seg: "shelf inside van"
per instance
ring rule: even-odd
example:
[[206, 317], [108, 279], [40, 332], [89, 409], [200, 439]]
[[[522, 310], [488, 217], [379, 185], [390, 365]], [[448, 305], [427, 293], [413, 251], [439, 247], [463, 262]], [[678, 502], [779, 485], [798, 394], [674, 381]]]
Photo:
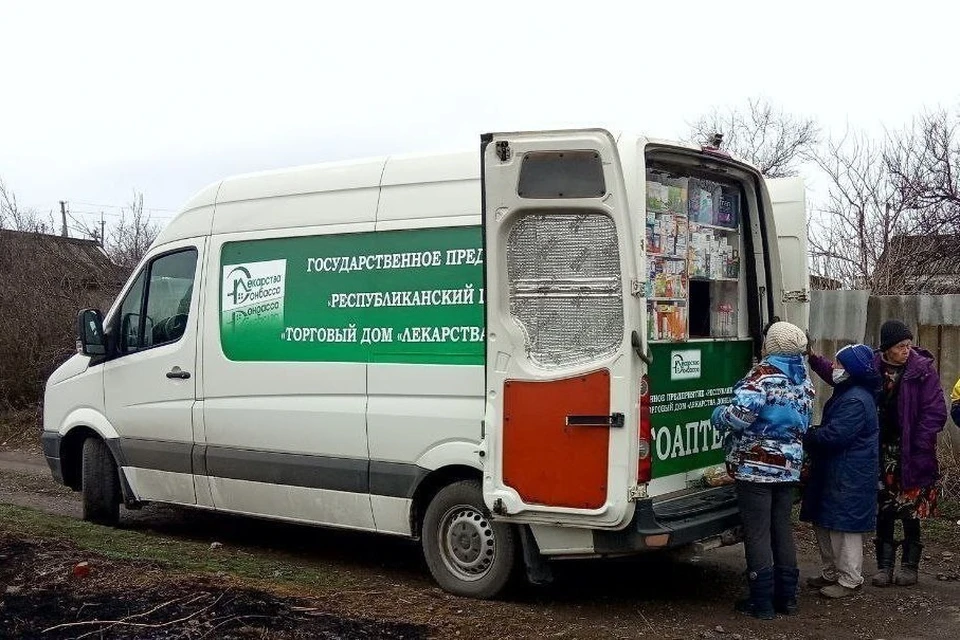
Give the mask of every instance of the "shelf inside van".
[[718, 231], [725, 233], [734, 233], [738, 231], [738, 229], [734, 227], [723, 226], [698, 222], [691, 220], [689, 224], [692, 227], [697, 227], [703, 229], [710, 229]]

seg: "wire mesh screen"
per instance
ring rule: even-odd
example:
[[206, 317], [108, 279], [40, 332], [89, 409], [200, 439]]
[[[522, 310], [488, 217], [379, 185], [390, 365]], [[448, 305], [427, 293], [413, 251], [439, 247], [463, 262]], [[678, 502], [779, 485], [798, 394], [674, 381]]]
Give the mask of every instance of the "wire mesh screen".
[[581, 364], [602, 359], [616, 352], [623, 339], [623, 301], [619, 249], [615, 225], [612, 219], [602, 213], [580, 214], [531, 214], [521, 217], [510, 231], [507, 244], [510, 313], [525, 333], [527, 357], [540, 367], [549, 369]]

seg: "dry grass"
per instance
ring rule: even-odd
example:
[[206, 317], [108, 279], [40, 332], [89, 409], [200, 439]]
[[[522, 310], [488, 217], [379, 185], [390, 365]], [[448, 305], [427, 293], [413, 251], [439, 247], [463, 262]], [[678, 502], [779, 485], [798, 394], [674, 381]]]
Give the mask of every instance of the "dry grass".
[[946, 437], [941, 439], [938, 449], [938, 456], [941, 475], [942, 490], [944, 497], [955, 502], [960, 502], [960, 448], [953, 438]]
[[42, 408], [39, 404], [23, 409], [16, 409], [0, 410], [0, 450], [13, 449], [37, 453], [41, 451], [40, 437], [42, 430]]

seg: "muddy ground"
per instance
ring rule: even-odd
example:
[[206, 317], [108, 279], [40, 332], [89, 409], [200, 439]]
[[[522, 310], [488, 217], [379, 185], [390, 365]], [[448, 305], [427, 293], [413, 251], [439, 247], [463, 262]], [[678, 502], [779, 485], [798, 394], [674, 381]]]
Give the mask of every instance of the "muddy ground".
[[424, 626], [328, 614], [305, 600], [278, 596], [221, 580], [198, 577], [180, 579], [165, 575], [157, 567], [138, 562], [119, 563], [76, 550], [69, 542], [24, 540], [0, 533], [0, 585], [5, 585], [0, 610], [0, 637], [5, 638], [265, 638], [401, 638], [413, 640], [427, 637], [429, 629]]
[[[216, 552], [275, 560], [287, 568], [324, 572], [330, 581], [306, 585], [277, 574], [277, 580], [253, 580], [227, 572], [177, 571], [160, 562], [104, 557], [63, 537], [15, 534], [18, 528], [0, 521], [0, 637], [33, 638], [567, 638], [727, 638], [731, 640], [791, 640], [795, 638], [960, 638], [959, 527], [954, 520], [937, 522], [937, 541], [928, 540], [919, 588], [882, 590], [868, 587], [851, 600], [827, 602], [805, 589], [801, 595], [801, 614], [764, 623], [734, 614], [730, 605], [742, 588], [742, 549], [738, 546], [712, 551], [700, 558], [652, 556], [632, 561], [559, 563], [554, 584], [546, 587], [519, 587], [499, 602], [478, 602], [450, 596], [433, 585], [416, 544], [388, 537], [331, 531], [152, 505], [138, 512], [123, 511], [121, 527], [147, 540], [168, 539], [214, 546]], [[0, 503], [16, 504], [71, 518], [79, 516], [78, 496], [51, 482], [41, 458], [30, 454], [0, 452]], [[816, 554], [810, 529], [798, 524], [801, 567], [805, 576], [816, 573]]]

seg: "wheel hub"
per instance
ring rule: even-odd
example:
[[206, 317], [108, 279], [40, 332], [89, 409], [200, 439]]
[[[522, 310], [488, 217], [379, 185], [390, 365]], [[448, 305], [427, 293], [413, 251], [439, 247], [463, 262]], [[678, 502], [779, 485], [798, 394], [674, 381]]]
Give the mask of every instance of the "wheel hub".
[[442, 558], [450, 570], [464, 580], [476, 580], [482, 578], [489, 571], [495, 557], [496, 545], [492, 527], [485, 516], [473, 506], [458, 506], [448, 511], [441, 523]]

